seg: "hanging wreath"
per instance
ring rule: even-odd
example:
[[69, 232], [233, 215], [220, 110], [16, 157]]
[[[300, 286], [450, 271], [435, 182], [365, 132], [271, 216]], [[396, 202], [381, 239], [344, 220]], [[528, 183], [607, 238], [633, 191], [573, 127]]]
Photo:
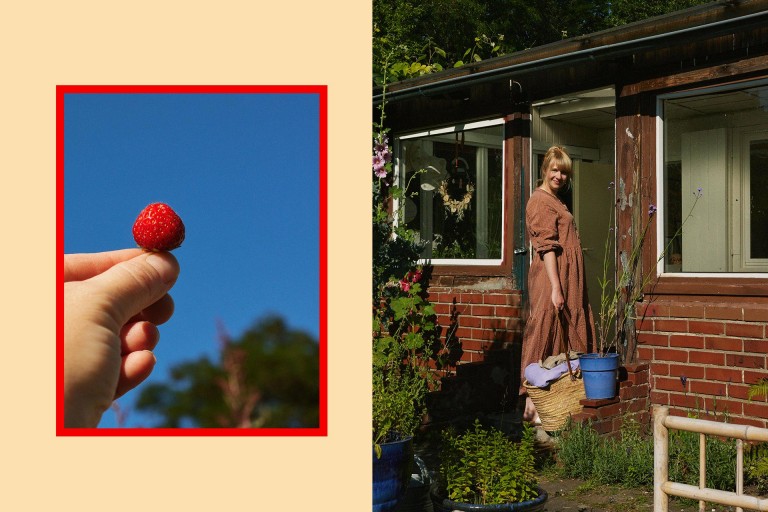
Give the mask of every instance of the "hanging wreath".
[[474, 192], [474, 186], [468, 180], [464, 189], [465, 193], [461, 199], [454, 199], [448, 189], [448, 178], [441, 183], [439, 190], [442, 200], [447, 212], [456, 215], [458, 221], [462, 221], [465, 212], [468, 208]]

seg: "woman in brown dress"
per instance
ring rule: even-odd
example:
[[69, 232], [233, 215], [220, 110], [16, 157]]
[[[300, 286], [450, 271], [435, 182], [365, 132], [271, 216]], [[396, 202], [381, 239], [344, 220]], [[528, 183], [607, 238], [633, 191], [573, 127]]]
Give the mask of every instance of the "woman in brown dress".
[[[521, 376], [528, 365], [560, 352], [554, 337], [559, 310], [566, 308], [570, 315], [573, 326], [564, 325], [570, 349], [579, 352], [585, 352], [593, 346], [594, 322], [592, 312], [588, 302], [583, 257], [580, 241], [573, 217], [558, 195], [569, 187], [572, 174], [572, 161], [565, 149], [555, 145], [546, 152], [541, 169], [541, 184], [532, 193], [526, 208], [526, 224], [533, 252], [528, 279], [530, 314], [524, 331], [521, 362]], [[538, 418], [535, 407], [527, 395], [523, 420], [537, 422]], [[525, 394], [525, 389], [521, 386], [521, 395]]]

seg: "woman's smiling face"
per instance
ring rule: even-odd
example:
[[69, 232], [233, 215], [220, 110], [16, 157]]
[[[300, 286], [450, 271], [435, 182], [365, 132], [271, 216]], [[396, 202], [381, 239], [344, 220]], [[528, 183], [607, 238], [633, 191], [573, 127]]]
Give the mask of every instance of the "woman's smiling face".
[[544, 176], [543, 185], [549, 191], [556, 194], [565, 189], [570, 178], [570, 173], [553, 158]]

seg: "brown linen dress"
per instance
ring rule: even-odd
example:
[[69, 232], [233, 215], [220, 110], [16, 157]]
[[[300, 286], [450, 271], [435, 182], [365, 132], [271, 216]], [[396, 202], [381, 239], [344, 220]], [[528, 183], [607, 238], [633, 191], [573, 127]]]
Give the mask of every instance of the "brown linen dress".
[[[553, 194], [538, 188], [532, 194], [526, 208], [526, 225], [534, 253], [529, 271], [528, 282], [530, 313], [524, 330], [521, 359], [521, 384], [526, 366], [559, 352], [554, 330], [557, 319], [557, 312], [551, 300], [551, 287], [543, 259], [544, 252], [555, 251], [560, 283], [567, 308], [574, 326], [565, 325], [565, 331], [571, 351], [584, 352], [593, 351], [594, 319], [588, 300], [582, 250], [580, 241], [573, 217], [563, 202]], [[521, 385], [521, 394], [525, 390]]]

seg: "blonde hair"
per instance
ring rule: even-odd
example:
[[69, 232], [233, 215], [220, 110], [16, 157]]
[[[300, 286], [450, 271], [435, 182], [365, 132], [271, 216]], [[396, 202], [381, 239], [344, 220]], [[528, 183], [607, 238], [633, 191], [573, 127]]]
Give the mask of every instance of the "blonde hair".
[[572, 175], [572, 161], [568, 153], [564, 147], [555, 145], [549, 148], [545, 154], [540, 171], [540, 177], [542, 180], [546, 178], [546, 173], [550, 167], [553, 161], [556, 163], [561, 173], [566, 174], [569, 179], [569, 183]]

